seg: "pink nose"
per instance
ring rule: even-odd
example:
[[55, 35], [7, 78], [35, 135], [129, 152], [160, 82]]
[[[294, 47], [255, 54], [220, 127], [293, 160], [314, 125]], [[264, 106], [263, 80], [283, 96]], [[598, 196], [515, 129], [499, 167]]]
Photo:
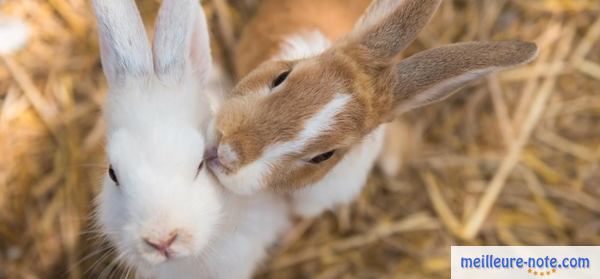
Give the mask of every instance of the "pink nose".
[[[224, 150], [221, 148], [218, 149], [216, 148], [210, 148], [205, 154], [205, 159], [208, 163], [211, 168], [215, 168], [224, 172], [228, 173], [231, 169], [231, 161], [227, 153], [222, 151]], [[224, 149], [229, 150], [229, 147]]]
[[218, 162], [226, 172], [230, 172], [238, 163], [238, 157], [237, 152], [233, 150], [231, 145], [229, 144], [221, 144], [218, 148], [217, 152], [217, 156]]
[[161, 253], [163, 255], [168, 258], [170, 253], [170, 248], [173, 243], [176, 239], [177, 238], [177, 234], [176, 233], [172, 233], [168, 237], [161, 240], [157, 240], [148, 238], [143, 238], [144, 242], [149, 246], [153, 248], [157, 251]]

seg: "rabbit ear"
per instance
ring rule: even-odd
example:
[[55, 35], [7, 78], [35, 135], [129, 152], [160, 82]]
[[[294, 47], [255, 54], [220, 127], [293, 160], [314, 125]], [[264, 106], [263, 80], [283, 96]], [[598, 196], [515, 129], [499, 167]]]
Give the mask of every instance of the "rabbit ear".
[[421, 52], [402, 61], [392, 67], [392, 77], [390, 84], [381, 84], [393, 89], [395, 116], [415, 108], [439, 101], [448, 97], [458, 89], [475, 80], [487, 74], [528, 62], [536, 57], [538, 51], [536, 44], [516, 41], [507, 41], [505, 42], [486, 42], [462, 43], [445, 46]]
[[394, 56], [406, 48], [417, 36], [420, 31], [426, 26], [441, 3], [441, 0], [375, 0], [359, 20], [348, 37], [351, 43], [356, 43], [363, 48], [376, 57], [381, 58], [386, 58]]
[[103, 68], [109, 82], [113, 84], [122, 82], [125, 78], [130, 77], [143, 76], [153, 72], [151, 50], [141, 17], [133, 0], [94, 0], [93, 4], [98, 24], [98, 30], [100, 38], [100, 49]]
[[164, 0], [159, 12], [153, 44], [154, 54], [154, 66], [156, 74], [163, 80], [176, 80], [182, 77], [190, 71], [194, 76], [199, 78], [203, 81], [208, 76], [211, 66], [211, 59], [208, 29], [204, 13], [197, 0]]

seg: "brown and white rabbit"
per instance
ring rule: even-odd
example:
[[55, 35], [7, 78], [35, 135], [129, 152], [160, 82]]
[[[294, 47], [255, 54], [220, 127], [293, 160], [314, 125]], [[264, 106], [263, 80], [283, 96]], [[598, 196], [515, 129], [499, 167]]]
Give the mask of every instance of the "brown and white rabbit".
[[111, 166], [103, 181], [102, 190], [98, 198], [97, 220], [101, 230], [117, 249], [118, 259], [135, 269], [142, 278], [249, 278], [258, 263], [266, 257], [266, 250], [289, 225], [288, 207], [282, 197], [266, 192], [248, 196], [236, 195], [222, 187], [205, 166], [205, 124], [212, 118], [207, 97], [212, 89], [207, 87], [211, 65], [208, 30], [203, 12], [196, 0], [164, 0], [159, 12], [153, 44], [151, 48], [138, 11], [133, 0], [93, 0], [100, 38], [102, 63], [109, 85], [105, 116], [107, 123], [107, 156]]
[[225, 186], [238, 193], [247, 194], [266, 189], [292, 193], [295, 213], [306, 216], [315, 215], [338, 204], [348, 203], [358, 194], [383, 144], [384, 125], [406, 112], [444, 99], [468, 83], [490, 73], [528, 62], [537, 55], [535, 44], [516, 41], [459, 43], [423, 51], [400, 61], [394, 58], [411, 43], [437, 10], [441, 0], [375, 0], [357, 22], [352, 24], [369, 2], [365, 0], [348, 1], [344, 0], [265, 0], [259, 7], [255, 17], [245, 29], [236, 54], [237, 75], [244, 78], [234, 88], [231, 98], [223, 104], [214, 123], [210, 141], [215, 147], [209, 166]]

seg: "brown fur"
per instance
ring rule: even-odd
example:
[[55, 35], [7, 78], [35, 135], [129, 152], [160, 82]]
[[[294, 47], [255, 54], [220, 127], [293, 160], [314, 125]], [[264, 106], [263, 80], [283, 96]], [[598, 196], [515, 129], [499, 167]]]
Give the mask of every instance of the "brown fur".
[[[484, 42], [462, 43], [444, 46], [419, 53], [402, 61], [394, 67], [393, 72], [395, 79], [389, 86], [394, 92], [395, 98], [393, 106], [401, 109], [402, 105], [419, 94], [432, 88], [444, 80], [448, 80], [467, 73], [487, 69], [491, 67], [500, 68], [510, 67], [529, 60], [536, 55], [537, 51], [535, 44], [515, 41], [507, 41], [505, 42]], [[448, 91], [454, 91], [461, 87], [462, 83], [444, 89]], [[486, 72], [482, 72], [475, 75], [482, 76]]]
[[[379, 125], [392, 119], [406, 110], [441, 100], [469, 81], [494, 70], [523, 63], [535, 56], [535, 45], [517, 42], [460, 44], [423, 52], [398, 63], [391, 59], [409, 44], [429, 21], [441, 0], [377, 0], [360, 20], [358, 26], [321, 55], [296, 61], [269, 61], [286, 37], [303, 30], [318, 29], [332, 39], [337, 39], [343, 34], [349, 31], [366, 1], [327, 0], [323, 1], [297, 0], [266, 0], [259, 9], [255, 19], [247, 28], [237, 51], [238, 75], [246, 75], [233, 90], [233, 98], [225, 104], [217, 117], [216, 127], [221, 135], [219, 143], [232, 145], [239, 159], [234, 166], [228, 166], [234, 176], [238, 169], [258, 159], [268, 146], [296, 139], [307, 120], [318, 112], [338, 94], [349, 94], [351, 101], [337, 117], [334, 126], [311, 142], [297, 154], [288, 154], [277, 162], [268, 176], [263, 178], [262, 183], [272, 188], [287, 190], [296, 189], [318, 181], [338, 163], [346, 153], [358, 144]], [[318, 165], [303, 163], [314, 156], [331, 150], [337, 150], [332, 158]], [[269, 86], [278, 75], [286, 71], [291, 71], [284, 83], [270, 91]]]
[[[379, 5], [387, 6], [393, 10], [387, 12], [385, 16], [376, 21], [372, 19], [365, 19], [365, 17], [372, 17], [372, 13], [366, 14], [368, 15], [360, 19], [365, 25], [356, 29], [348, 36], [348, 43], [357, 48], [356, 43], [360, 49], [368, 52], [371, 56], [386, 59], [396, 55], [407, 47], [417, 36], [424, 26], [428, 24], [432, 16], [439, 6], [441, 2], [440, 0], [400, 1], [386, 0], [388, 1], [376, 1], [370, 8], [370, 10], [381, 9], [377, 4], [384, 3]], [[401, 36], [397, 33], [401, 30]], [[392, 3], [400, 3], [395, 5]]]
[[[301, 124], [317, 113], [322, 107], [332, 100], [335, 92], [355, 92], [356, 90], [341, 81], [352, 80], [360, 80], [354, 76], [355, 69], [342, 58], [336, 57], [334, 52], [328, 52], [316, 59], [310, 59], [289, 64], [294, 70], [283, 85], [268, 96], [248, 95], [248, 90], [258, 90], [261, 78], [255, 77], [253, 73], [239, 83], [234, 90], [233, 94], [241, 97], [233, 99], [225, 104], [221, 111], [235, 111], [236, 113], [219, 114], [216, 126], [222, 135], [223, 143], [229, 144], [237, 150], [244, 150], [239, 152], [240, 165], [244, 165], [257, 159], [268, 145], [293, 140], [303, 128]], [[334, 130], [347, 135], [356, 134], [357, 139], [369, 128], [364, 125], [367, 115], [368, 103], [363, 98], [356, 97], [347, 106], [354, 109], [346, 111], [339, 116]], [[257, 71], [256, 76], [272, 76], [264, 81], [269, 82], [283, 70], [280, 62], [270, 62], [268, 67], [261, 67], [266, 71]], [[315, 146], [329, 146], [335, 139], [325, 137], [315, 141]], [[317, 151], [326, 152], [330, 150], [313, 150], [309, 147], [306, 152]], [[286, 94], [286, 92], [302, 92], [302, 94]], [[299, 125], [289, 125], [293, 123], [299, 123]]]
[[307, 31], [318, 29], [333, 41], [338, 39], [349, 32], [357, 20], [372, 0], [263, 0], [260, 5], [254, 17], [245, 28], [235, 53], [236, 73], [238, 78], [242, 78], [260, 64], [272, 57], [280, 51], [282, 41], [287, 37], [302, 31]]

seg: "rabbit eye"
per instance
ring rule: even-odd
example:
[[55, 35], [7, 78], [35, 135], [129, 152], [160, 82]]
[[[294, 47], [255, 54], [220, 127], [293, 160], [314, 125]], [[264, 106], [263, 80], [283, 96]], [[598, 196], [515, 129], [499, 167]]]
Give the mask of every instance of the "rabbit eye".
[[108, 172], [109, 176], [114, 183], [118, 186], [119, 184], [116, 174], [111, 164], [109, 167], [109, 168]]
[[309, 163], [314, 164], [318, 164], [325, 161], [329, 159], [334, 155], [335, 151], [336, 150], [334, 150], [324, 153], [321, 154], [314, 157], [310, 160], [309, 159]]
[[271, 87], [272, 89], [278, 86], [285, 81], [288, 76], [290, 72], [291, 71], [287, 71], [282, 73], [274, 79], [271, 85]]

